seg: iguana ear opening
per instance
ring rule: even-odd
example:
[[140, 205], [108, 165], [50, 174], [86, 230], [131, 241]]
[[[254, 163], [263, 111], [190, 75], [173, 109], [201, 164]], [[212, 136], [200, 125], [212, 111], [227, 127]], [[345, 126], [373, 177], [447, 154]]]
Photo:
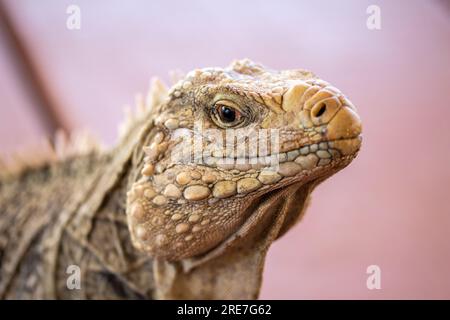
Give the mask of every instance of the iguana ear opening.
[[263, 200], [255, 209], [254, 213], [242, 227], [226, 241], [216, 248], [200, 257], [182, 260], [177, 262], [170, 262], [163, 260], [154, 260], [154, 272], [157, 290], [156, 297], [162, 299], [257, 299], [261, 286], [264, 263], [267, 250], [275, 239], [290, 228], [304, 211], [308, 197], [314, 187], [314, 182], [303, 186], [294, 185], [273, 193]]

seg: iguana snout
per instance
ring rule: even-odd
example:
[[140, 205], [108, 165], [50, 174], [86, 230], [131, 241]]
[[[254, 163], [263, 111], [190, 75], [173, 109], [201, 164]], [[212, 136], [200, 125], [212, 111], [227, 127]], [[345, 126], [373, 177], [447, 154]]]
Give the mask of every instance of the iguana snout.
[[[280, 191], [291, 186], [299, 189], [303, 186], [312, 186], [348, 165], [356, 155], [361, 143], [361, 122], [351, 102], [337, 89], [304, 70], [273, 71], [248, 60], [235, 61], [229, 68], [210, 68], [194, 70], [170, 89], [166, 99], [157, 110], [154, 129], [148, 136], [149, 142], [143, 148], [142, 173], [130, 188], [127, 199], [127, 215], [133, 242], [136, 247], [152, 256], [168, 260], [178, 260], [203, 255], [243, 229], [256, 228], [248, 222], [255, 210], [277, 210], [285, 199], [274, 196]], [[300, 210], [304, 203], [291, 205], [291, 211]], [[274, 199], [272, 205], [264, 199]]]

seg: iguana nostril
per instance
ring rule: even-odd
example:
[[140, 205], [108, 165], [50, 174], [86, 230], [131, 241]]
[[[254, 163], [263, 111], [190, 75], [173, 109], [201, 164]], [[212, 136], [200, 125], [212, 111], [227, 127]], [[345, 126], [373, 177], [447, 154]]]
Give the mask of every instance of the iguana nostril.
[[326, 108], [327, 108], [325, 103], [321, 103], [317, 105], [312, 108], [311, 113], [312, 117], [318, 118], [320, 117], [326, 112]]

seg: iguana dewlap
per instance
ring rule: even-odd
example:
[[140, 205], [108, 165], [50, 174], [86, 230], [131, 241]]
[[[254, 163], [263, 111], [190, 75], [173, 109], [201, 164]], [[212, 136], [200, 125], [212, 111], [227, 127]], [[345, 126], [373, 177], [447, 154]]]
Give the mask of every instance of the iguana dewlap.
[[[146, 104], [140, 104], [141, 113], [127, 124], [119, 144], [111, 150], [99, 151], [92, 148], [80, 153], [80, 140], [68, 144], [76, 149], [69, 152], [56, 148], [45, 163], [17, 166], [15, 172], [5, 170], [0, 179], [0, 298], [82, 299], [201, 298], [209, 299], [258, 298], [265, 255], [272, 241], [284, 233], [299, 219], [315, 186], [349, 164], [355, 157], [361, 145], [361, 122], [352, 103], [337, 89], [306, 71], [298, 70], [274, 71], [248, 60], [239, 60], [224, 68], [195, 69], [167, 91], [160, 82], [155, 81]], [[69, 289], [70, 265], [79, 268], [81, 288]]]

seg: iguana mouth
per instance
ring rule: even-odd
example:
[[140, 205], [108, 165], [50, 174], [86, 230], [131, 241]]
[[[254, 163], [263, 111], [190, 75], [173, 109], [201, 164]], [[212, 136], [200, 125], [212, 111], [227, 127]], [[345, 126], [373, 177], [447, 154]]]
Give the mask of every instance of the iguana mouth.
[[[357, 151], [361, 144], [362, 136], [358, 135], [354, 137], [337, 139], [312, 143], [284, 152], [269, 154], [265, 156], [251, 157], [216, 157], [212, 156], [204, 159], [204, 165], [212, 168], [235, 169], [241, 170], [244, 169], [258, 169], [279, 164], [293, 161], [301, 166], [303, 170], [308, 170], [316, 166], [323, 166], [328, 164], [333, 160]], [[306, 157], [311, 154], [315, 155], [316, 159]], [[343, 148], [345, 145], [345, 151]]]
[[[315, 151], [311, 150], [311, 146], [315, 145], [307, 146], [310, 150], [308, 154], [299, 154], [294, 161], [288, 159], [280, 164], [278, 172], [282, 174], [282, 178], [274, 184], [267, 184], [256, 190], [251, 195], [255, 197], [264, 197], [278, 190], [297, 183], [305, 184], [328, 177], [347, 166], [357, 155], [361, 146], [362, 136], [358, 135], [357, 137], [332, 141], [332, 145], [336, 145], [337, 142], [348, 145], [345, 151], [346, 153], [338, 151], [333, 153], [321, 148]], [[297, 172], [298, 167], [290, 168], [284, 168], [282, 163], [301, 163], [301, 170]], [[316, 153], [323, 154], [319, 151], [329, 152], [330, 156], [320, 158]], [[245, 196], [237, 194], [236, 197], [240, 197]], [[248, 196], [249, 194], [244, 195]]]

